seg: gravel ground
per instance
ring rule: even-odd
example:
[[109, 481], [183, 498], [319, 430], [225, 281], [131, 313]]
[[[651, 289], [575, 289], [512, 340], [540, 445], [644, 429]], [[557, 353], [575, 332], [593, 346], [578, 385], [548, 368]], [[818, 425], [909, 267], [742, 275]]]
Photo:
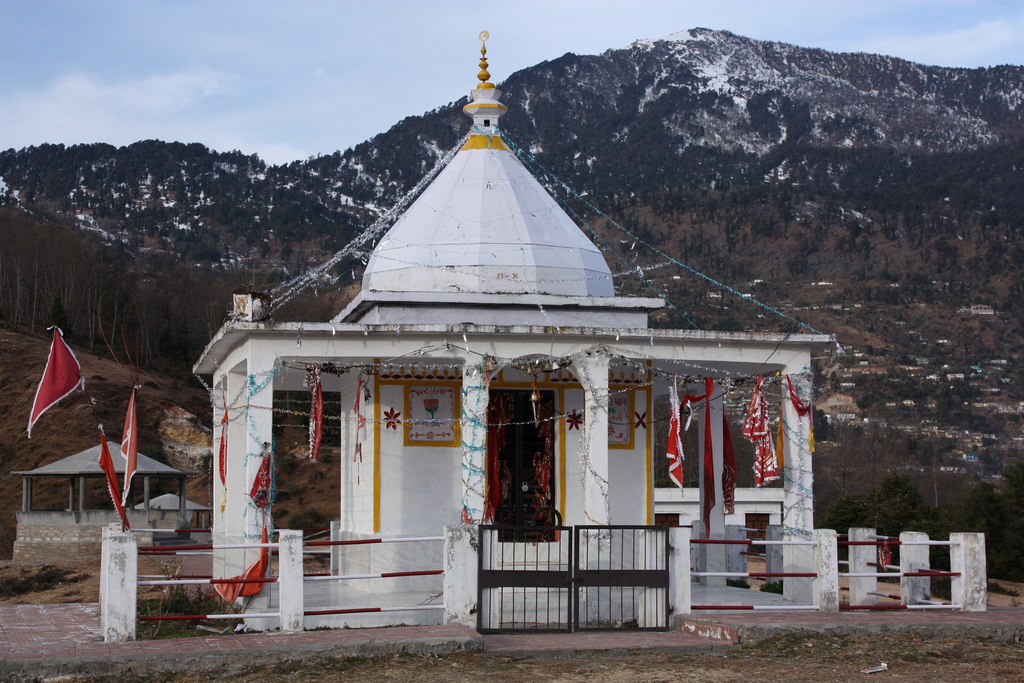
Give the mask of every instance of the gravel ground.
[[[1020, 644], [995, 644], [969, 640], [930, 640], [911, 635], [888, 639], [779, 637], [717, 655], [638, 654], [617, 656], [586, 655], [577, 658], [520, 660], [477, 654], [463, 654], [440, 657], [399, 656], [387, 659], [323, 659], [314, 666], [289, 663], [215, 678], [222, 681], [358, 681], [362, 683], [405, 681], [468, 683], [524, 682], [567, 683], [606, 681], [610, 683], [664, 683], [684, 681], [757, 683], [761, 681], [794, 683], [801, 681], [897, 680], [933, 683], [944, 681], [1024, 681], [1024, 646]], [[185, 673], [149, 679], [178, 683], [205, 683], [211, 676]], [[888, 667], [887, 671], [865, 675], [861, 670], [877, 666], [884, 661]], [[101, 680], [126, 682], [129, 678], [109, 677]]]

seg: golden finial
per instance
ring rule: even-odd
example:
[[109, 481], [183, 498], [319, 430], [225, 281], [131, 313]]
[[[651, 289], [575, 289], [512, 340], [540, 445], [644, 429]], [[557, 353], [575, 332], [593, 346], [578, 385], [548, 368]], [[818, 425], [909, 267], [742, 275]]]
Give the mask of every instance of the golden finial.
[[488, 64], [486, 58], [486, 42], [489, 38], [489, 32], [485, 30], [480, 32], [478, 37], [482, 43], [481, 50], [481, 54], [482, 56], [479, 65], [481, 70], [478, 74], [478, 78], [484, 87], [493, 87], [493, 85], [487, 83], [490, 77], [489, 73], [487, 70]]

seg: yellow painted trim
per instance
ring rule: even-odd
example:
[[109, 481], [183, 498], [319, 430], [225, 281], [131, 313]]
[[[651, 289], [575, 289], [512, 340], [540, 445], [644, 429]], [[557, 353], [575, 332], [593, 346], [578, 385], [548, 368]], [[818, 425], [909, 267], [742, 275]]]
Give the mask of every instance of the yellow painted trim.
[[508, 147], [503, 142], [499, 136], [479, 135], [472, 135], [460, 151], [488, 149], [508, 151]]
[[[648, 380], [647, 397], [648, 416], [646, 441], [647, 463], [646, 473], [647, 477], [647, 484], [646, 507], [647, 519], [646, 524], [649, 526], [653, 524], [654, 455], [653, 450], [653, 387], [650, 383], [651, 377], [651, 373], [649, 369], [647, 375]], [[650, 369], [653, 362], [648, 359], [647, 364]]]
[[[373, 377], [374, 433], [374, 454], [373, 477], [373, 533], [380, 533], [381, 484], [381, 442], [380, 395], [378, 377], [375, 373]], [[381, 359], [374, 359], [374, 366], [379, 367]]]
[[481, 82], [477, 87], [477, 89], [493, 89], [495, 88], [494, 84], [487, 82]]
[[471, 102], [463, 107], [464, 112], [468, 112], [474, 109], [481, 109], [485, 108], [490, 109], [499, 109], [506, 112], [509, 108], [505, 105], [499, 103], [487, 102]]

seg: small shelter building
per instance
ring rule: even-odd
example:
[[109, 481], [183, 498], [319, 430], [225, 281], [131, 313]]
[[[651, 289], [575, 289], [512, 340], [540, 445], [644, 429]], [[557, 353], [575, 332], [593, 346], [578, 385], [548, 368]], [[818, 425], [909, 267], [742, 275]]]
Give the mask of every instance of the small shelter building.
[[[46, 561], [70, 555], [94, 556], [100, 554], [102, 527], [121, 522], [106, 492], [105, 474], [98, 464], [101, 446], [97, 445], [74, 455], [29, 471], [12, 472], [22, 477], [23, 489], [22, 509], [17, 512], [17, 532], [12, 559], [23, 561]], [[173, 480], [184, 502], [187, 478], [197, 473], [178, 470], [139, 452], [136, 472], [132, 480], [133, 490], [142, 482], [142, 502], [133, 509], [125, 510], [132, 529], [177, 529], [187, 526], [188, 514], [184, 504], [170, 510], [154, 505], [150, 495], [152, 481], [157, 480]], [[54, 510], [38, 510], [33, 508], [33, 484], [39, 480], [62, 480], [67, 482], [68, 492], [67, 508]], [[116, 455], [112, 459], [116, 473], [123, 478], [125, 461]], [[88, 495], [89, 482], [103, 481], [104, 492]], [[118, 443], [108, 443], [112, 453], [121, 449]], [[102, 503], [102, 509], [91, 506]]]

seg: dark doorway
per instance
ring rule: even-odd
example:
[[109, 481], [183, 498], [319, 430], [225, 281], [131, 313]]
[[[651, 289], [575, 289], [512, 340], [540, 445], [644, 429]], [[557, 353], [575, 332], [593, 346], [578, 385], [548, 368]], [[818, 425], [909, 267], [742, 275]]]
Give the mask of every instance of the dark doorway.
[[560, 524], [555, 507], [554, 427], [554, 391], [496, 390], [490, 392], [488, 412], [488, 488], [487, 497], [493, 523], [502, 525], [531, 526], [548, 526]]

